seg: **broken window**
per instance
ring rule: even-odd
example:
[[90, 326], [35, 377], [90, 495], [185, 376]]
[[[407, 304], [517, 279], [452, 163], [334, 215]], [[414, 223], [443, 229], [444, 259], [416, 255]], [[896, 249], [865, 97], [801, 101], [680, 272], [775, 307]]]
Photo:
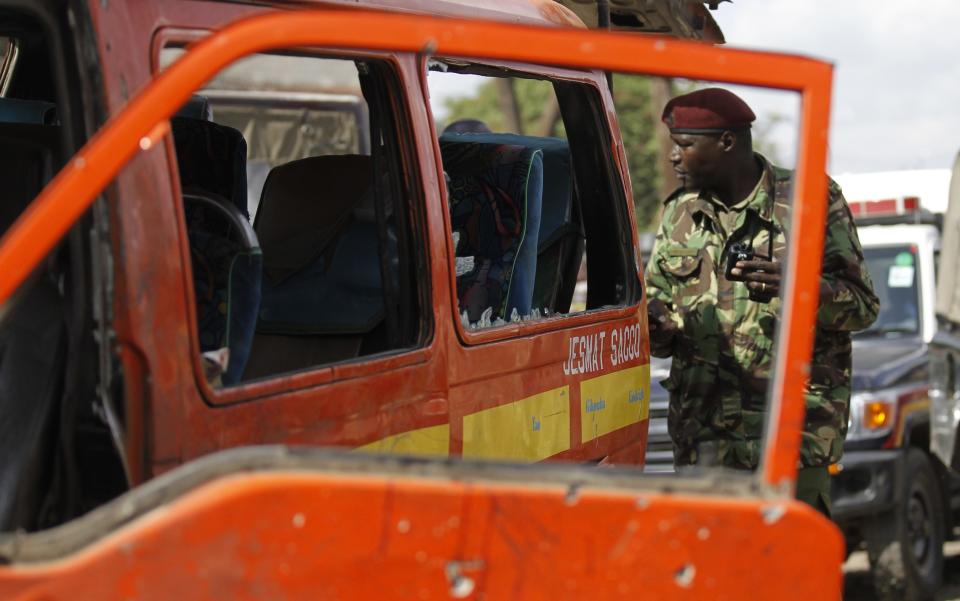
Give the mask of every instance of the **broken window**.
[[435, 59], [428, 64], [428, 77], [447, 187], [460, 319], [467, 330], [630, 305], [640, 298], [640, 286], [631, 244], [632, 235], [623, 186], [597, 89], [562, 72], [552, 79], [507, 68]]

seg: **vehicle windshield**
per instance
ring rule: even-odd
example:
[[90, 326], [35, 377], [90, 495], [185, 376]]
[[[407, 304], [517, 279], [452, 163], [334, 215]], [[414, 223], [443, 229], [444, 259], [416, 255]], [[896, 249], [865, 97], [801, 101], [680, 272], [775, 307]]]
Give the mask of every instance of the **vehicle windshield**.
[[871, 327], [857, 334], [858, 337], [864, 337], [918, 335], [920, 331], [920, 305], [917, 268], [917, 248], [910, 245], [866, 247], [863, 252], [876, 293], [880, 301], [880, 311], [876, 321]]

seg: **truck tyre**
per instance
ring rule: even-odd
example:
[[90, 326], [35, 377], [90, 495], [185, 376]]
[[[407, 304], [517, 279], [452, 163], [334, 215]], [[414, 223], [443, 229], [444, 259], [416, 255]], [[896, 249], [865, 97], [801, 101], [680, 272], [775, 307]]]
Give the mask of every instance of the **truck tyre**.
[[909, 448], [906, 455], [901, 503], [891, 511], [873, 520], [867, 528], [866, 539], [872, 579], [879, 599], [917, 601], [932, 599], [942, 582], [944, 531], [941, 497], [936, 474], [926, 454], [917, 449]]

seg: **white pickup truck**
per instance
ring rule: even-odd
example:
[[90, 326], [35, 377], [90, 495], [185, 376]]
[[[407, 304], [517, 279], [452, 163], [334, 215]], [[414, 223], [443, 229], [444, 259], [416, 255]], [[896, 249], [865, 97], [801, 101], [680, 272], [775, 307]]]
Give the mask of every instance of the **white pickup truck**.
[[960, 507], [960, 480], [950, 476], [942, 461], [930, 452], [930, 367], [931, 345], [939, 330], [935, 312], [936, 284], [943, 218], [947, 205], [951, 170], [939, 169], [837, 175], [836, 179], [854, 214], [865, 258], [881, 307], [877, 321], [867, 330], [854, 334], [852, 388], [849, 425], [841, 471], [833, 477], [834, 519], [847, 536], [850, 551], [865, 544], [876, 589], [885, 598], [930, 599], [942, 580], [944, 540], [952, 538]]

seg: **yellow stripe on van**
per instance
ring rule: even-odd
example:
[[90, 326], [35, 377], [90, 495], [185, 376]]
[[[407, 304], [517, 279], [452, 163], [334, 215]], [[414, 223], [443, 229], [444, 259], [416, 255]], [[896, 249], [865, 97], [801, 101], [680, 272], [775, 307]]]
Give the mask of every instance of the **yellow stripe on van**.
[[465, 416], [463, 424], [463, 456], [473, 458], [530, 461], [538, 461], [570, 449], [570, 439], [569, 386], [564, 386], [504, 405], [485, 410]]
[[383, 453], [436, 456], [448, 456], [450, 431], [449, 424], [444, 424], [410, 431], [390, 436], [357, 448], [356, 451]]
[[581, 408], [581, 422], [582, 442], [587, 442], [606, 434], [648, 418], [649, 414], [650, 366], [649, 364], [625, 369], [609, 374], [580, 382]]

